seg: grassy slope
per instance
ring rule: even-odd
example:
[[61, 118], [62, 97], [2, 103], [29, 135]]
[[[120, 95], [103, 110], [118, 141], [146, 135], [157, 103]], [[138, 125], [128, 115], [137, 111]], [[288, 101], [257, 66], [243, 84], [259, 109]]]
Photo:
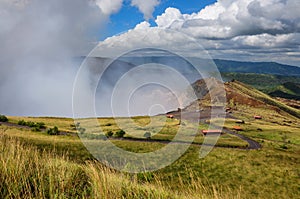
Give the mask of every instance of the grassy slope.
[[[186, 188], [179, 190], [172, 190], [162, 181], [163, 177], [158, 174], [145, 174], [131, 175], [124, 173], [120, 173], [101, 165], [97, 162], [91, 161], [86, 161], [83, 163], [77, 163], [68, 159], [69, 153], [57, 155], [56, 144], [70, 139], [65, 136], [47, 136], [48, 140], [49, 150], [45, 150], [40, 151], [35, 142], [26, 142], [27, 146], [14, 137], [18, 134], [25, 134], [32, 140], [40, 138], [41, 136], [29, 131], [22, 131], [12, 128], [0, 127], [0, 163], [0, 191], [0, 198], [100, 198], [196, 198], [238, 198], [239, 191], [235, 192], [225, 187], [223, 190], [218, 190], [213, 184], [206, 188], [199, 177], [194, 176], [194, 180], [189, 187], [182, 182], [176, 185]], [[77, 145], [76, 141], [70, 145]], [[80, 156], [76, 158], [80, 159]]]
[[237, 80], [246, 84], [250, 85], [263, 92], [268, 94], [272, 94], [272, 96], [277, 97], [285, 97], [289, 99], [298, 99], [300, 95], [298, 86], [299, 88], [300, 77], [292, 76], [273, 75], [267, 74], [242, 73], [222, 73], [222, 77], [225, 81], [229, 81], [233, 79]]
[[[135, 175], [129, 177], [125, 174], [100, 169], [92, 163], [92, 167], [87, 170], [95, 172], [87, 180], [91, 186], [84, 191], [84, 187], [80, 189], [80, 194], [88, 193], [90, 197], [95, 198], [102, 194], [109, 198], [108, 194], [112, 194], [113, 198], [120, 198], [121, 193], [130, 198], [130, 194], [140, 194], [144, 197], [161, 198], [169, 198], [178, 195], [179, 198], [254, 198], [295, 198], [300, 194], [299, 167], [300, 163], [299, 126], [296, 119], [288, 115], [282, 116], [274, 110], [267, 110], [263, 108], [256, 108], [237, 105], [236, 109], [241, 111], [234, 111], [237, 117], [245, 119], [246, 123], [243, 127], [246, 131], [240, 132], [261, 142], [263, 149], [255, 151], [245, 151], [234, 149], [215, 148], [205, 159], [199, 159], [199, 146], [191, 146], [187, 152], [173, 164], [152, 174], [147, 183], [141, 187], [136, 184], [129, 185], [127, 180], [133, 178], [144, 182], [145, 178]], [[36, 146], [41, 149], [57, 154], [56, 158], [60, 159], [63, 155], [71, 160], [66, 159], [64, 164], [71, 164], [81, 169], [91, 165], [85, 161], [92, 158], [76, 137], [72, 136], [49, 136], [44, 133], [38, 133], [0, 126], [1, 135], [8, 135], [20, 139], [24, 143]], [[144, 144], [127, 141], [115, 141], [123, 148], [137, 152], [153, 150], [162, 146], [157, 144]], [[61, 127], [67, 127], [72, 121], [68, 119], [50, 118], [49, 123], [60, 123]], [[106, 126], [108, 122], [114, 124], [113, 120], [106, 118], [99, 122], [108, 129], [117, 128], [112, 125]], [[255, 113], [262, 114], [265, 119], [258, 121], [251, 119]], [[140, 117], [135, 121], [141, 124], [146, 124], [147, 118]], [[43, 153], [41, 157], [49, 161], [46, 165], [55, 162]], [[229, 127], [236, 124], [232, 121], [228, 120], [226, 124]], [[86, 176], [87, 171], [81, 170], [80, 175]], [[97, 194], [90, 190], [102, 190]], [[173, 124], [177, 121], [170, 121], [171, 129]], [[257, 132], [257, 128], [261, 128], [263, 132]], [[109, 190], [117, 190], [114, 195]], [[63, 194], [61, 190], [56, 190], [58, 194]], [[67, 189], [74, 190], [70, 184]], [[281, 126], [287, 122], [290, 126]], [[33, 118], [37, 121], [45, 119]], [[286, 142], [282, 139], [287, 135]], [[123, 186], [115, 188], [116, 184]], [[148, 194], [155, 193], [157, 197]], [[76, 182], [76, 178], [69, 180]], [[288, 147], [282, 147], [283, 143]], [[14, 161], [20, 161], [17, 157]], [[45, 160], [41, 160], [45, 166]], [[111, 179], [111, 175], [116, 176]], [[118, 179], [116, 183], [113, 179]], [[57, 178], [66, 178], [62, 176]]]
[[288, 113], [298, 118], [300, 118], [300, 110], [290, 107], [272, 98], [264, 93], [257, 90], [240, 82], [236, 81], [232, 82], [230, 82], [229, 85], [237, 91], [241, 92], [244, 95], [246, 95], [263, 102], [269, 105], [279, 108], [279, 109]]

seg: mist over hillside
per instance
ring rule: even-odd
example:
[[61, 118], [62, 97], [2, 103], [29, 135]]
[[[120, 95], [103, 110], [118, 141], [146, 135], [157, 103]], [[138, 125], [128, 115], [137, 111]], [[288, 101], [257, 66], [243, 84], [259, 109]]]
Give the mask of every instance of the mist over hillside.
[[[218, 69], [221, 73], [227, 73], [231, 72], [240, 73], [245, 73], [266, 74], [278, 75], [287, 76], [300, 76], [300, 67], [291, 65], [277, 63], [275, 62], [260, 62], [238, 61], [233, 60], [211, 59], [211, 60], [192, 57], [188, 57], [186, 61], [191, 60], [198, 65], [202, 67], [204, 71], [210, 71], [211, 65], [216, 65]], [[162, 64], [171, 65], [177, 68], [181, 72], [186, 73], [184, 72], [192, 67], [186, 68], [187, 69], [182, 68], [183, 63], [179, 61], [173, 56], [149, 56], [147, 57], [128, 57], [120, 59], [125, 62], [129, 62], [135, 65], [139, 65], [146, 61], [149, 62], [153, 61], [153, 62]], [[102, 58], [98, 57], [98, 59], [110, 59], [108, 58]]]

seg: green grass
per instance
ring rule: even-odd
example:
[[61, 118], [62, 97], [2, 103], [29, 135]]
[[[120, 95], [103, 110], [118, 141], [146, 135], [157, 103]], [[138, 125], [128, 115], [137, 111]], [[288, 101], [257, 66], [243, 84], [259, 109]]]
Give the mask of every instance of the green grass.
[[[300, 193], [300, 147], [299, 122], [296, 118], [273, 109], [255, 108], [237, 104], [232, 113], [237, 117], [245, 120], [245, 124], [238, 124], [245, 130], [240, 133], [260, 142], [263, 149], [250, 151], [231, 148], [214, 148], [211, 153], [203, 159], [199, 159], [200, 145], [191, 145], [184, 155], [172, 164], [160, 170], [144, 174], [130, 174], [117, 172], [102, 166], [95, 162], [92, 157], [82, 144], [79, 138], [75, 136], [50, 136], [43, 132], [32, 132], [26, 129], [19, 129], [12, 127], [0, 126], [1, 150], [6, 152], [0, 154], [3, 169], [9, 167], [11, 171], [17, 170], [13, 174], [7, 170], [1, 170], [5, 177], [1, 179], [2, 185], [7, 191], [0, 198], [11, 197], [20, 198], [25, 193], [28, 198], [41, 198], [51, 196], [59, 198], [75, 197], [98, 198], [244, 198], [297, 198]], [[146, 126], [150, 123], [148, 117], [134, 118], [135, 125], [128, 122], [129, 118], [119, 118], [122, 125], [126, 127], [129, 136], [137, 135], [157, 128], [162, 129], [152, 138], [167, 140], [174, 136], [178, 127], [178, 121], [168, 119], [166, 123], [164, 117], [153, 118], [152, 126]], [[162, 143], [151, 143], [126, 140], [110, 140], [116, 145], [126, 150], [139, 153], [153, 151], [163, 147]], [[43, 122], [48, 126], [56, 125], [60, 128], [68, 128], [74, 121], [66, 118], [49, 118], [48, 122], [43, 118], [15, 118], [9, 117], [10, 120], [24, 119], [36, 122]], [[244, 142], [234, 136], [225, 134], [218, 141], [218, 146], [244, 146]], [[116, 131], [120, 129], [112, 118], [99, 119], [100, 126], [106, 131]], [[32, 184], [32, 179], [39, 182], [35, 192], [31, 191], [23, 192]], [[225, 124], [229, 129], [237, 125], [234, 120], [226, 120]], [[202, 143], [203, 137], [199, 132], [193, 142]], [[263, 120], [254, 120], [252, 116], [257, 114], [262, 115]], [[200, 125], [199, 130], [206, 129], [208, 125]], [[23, 176], [20, 181], [13, 180], [18, 176]], [[18, 165], [27, 163], [26, 169]], [[10, 164], [6, 166], [6, 159], [11, 160]], [[40, 173], [40, 176], [35, 176], [34, 173]], [[30, 154], [37, 156], [35, 160]], [[29, 158], [36, 161], [30, 163]], [[15, 153], [22, 153], [18, 155], [10, 155]], [[57, 169], [59, 173], [54, 173]], [[71, 184], [67, 182], [75, 182]]]
[[190, 188], [181, 182], [181, 186], [186, 188], [180, 191], [176, 190], [172, 190], [166, 186], [162, 186], [164, 183], [159, 179], [163, 179], [157, 174], [145, 174], [131, 175], [112, 170], [94, 161], [89, 161], [79, 164], [68, 159], [68, 154], [56, 155], [55, 148], [50, 151], [40, 151], [36, 145], [25, 145], [16, 138], [7, 135], [9, 132], [1, 127], [0, 136], [0, 163], [0, 191], [0, 198], [112, 198], [173, 198], [239, 198], [240, 193], [231, 191], [230, 189], [217, 190], [213, 184], [209, 188], [203, 185], [198, 177], [195, 176]]
[[267, 104], [268, 105], [274, 106], [281, 110], [286, 112], [298, 118], [300, 118], [300, 110], [293, 108], [282, 103], [276, 100], [275, 100], [266, 94], [255, 89], [240, 82], [235, 81], [230, 83], [231, 87], [238, 91], [244, 95], [247, 95], [257, 100], [259, 100]]
[[300, 77], [294, 76], [287, 76], [275, 75], [265, 74], [243, 73], [222, 73], [222, 78], [225, 80], [230, 81], [233, 79], [237, 80], [246, 84], [250, 85], [259, 90], [265, 93], [275, 97], [281, 97], [289, 99], [299, 99], [300, 94], [299, 87]]
[[252, 86], [257, 89], [266, 93], [270, 93], [271, 92], [277, 87], [288, 82], [296, 83], [300, 83], [300, 77], [294, 76], [284, 76], [278, 75], [264, 74], [244, 73], [222, 73], [222, 78], [225, 80], [230, 81], [233, 79], [237, 80], [244, 83]]

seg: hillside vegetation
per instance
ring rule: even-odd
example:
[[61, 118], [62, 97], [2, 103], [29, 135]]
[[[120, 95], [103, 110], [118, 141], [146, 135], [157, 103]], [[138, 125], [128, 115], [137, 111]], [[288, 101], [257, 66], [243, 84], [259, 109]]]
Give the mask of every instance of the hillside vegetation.
[[[236, 81], [232, 82], [231, 82], [224, 84], [227, 86], [227, 90], [233, 90], [242, 94], [244, 97], [247, 96], [251, 99], [251, 98], [257, 101], [257, 102], [261, 102], [267, 105], [270, 105], [274, 107], [278, 108], [278, 111], [284, 111], [298, 118], [300, 118], [300, 110], [293, 108], [277, 100], [272, 98], [264, 93], [259, 91], [240, 82]], [[228, 100], [230, 100], [234, 99], [234, 97], [229, 97]], [[237, 94], [232, 94], [232, 96], [236, 95]]]
[[280, 97], [290, 99], [295, 99], [299, 100], [300, 98], [300, 77], [292, 76], [275, 75], [265, 74], [243, 73], [222, 73], [222, 76], [223, 80], [227, 81], [231, 81], [233, 79], [237, 80], [246, 84], [250, 85], [259, 90], [273, 97]]

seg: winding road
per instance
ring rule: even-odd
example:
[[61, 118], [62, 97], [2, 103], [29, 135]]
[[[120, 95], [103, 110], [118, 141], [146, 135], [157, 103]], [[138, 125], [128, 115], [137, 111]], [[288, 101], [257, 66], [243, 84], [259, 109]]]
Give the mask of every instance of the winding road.
[[[215, 146], [213, 147], [224, 148], [235, 148], [243, 150], [256, 150], [261, 148], [261, 145], [257, 142], [243, 135], [237, 133], [229, 129], [225, 128], [223, 128], [223, 132], [236, 136], [245, 141], [248, 143], [248, 147], [246, 148], [239, 147], [219, 146]], [[125, 140], [139, 142], [143, 142], [160, 143], [167, 144], [171, 143], [176, 144], [188, 144], [199, 145], [199, 146], [203, 145], [202, 143], [198, 143], [192, 142], [193, 143], [181, 141], [172, 141], [172, 142], [168, 140], [149, 139], [139, 138], [109, 138], [112, 140]], [[26, 126], [19, 125], [14, 123], [6, 122], [0, 122], [1, 125], [4, 125], [12, 127], [22, 128], [27, 129], [31, 129], [30, 127]], [[66, 132], [60, 132], [60, 135], [65, 135], [68, 133]]]
[[[199, 114], [198, 112], [186, 112], [184, 113], [184, 117], [191, 121], [199, 121], [200, 123], [204, 123], [208, 120], [213, 119], [211, 118], [216, 118], [220, 116], [223, 118], [225, 118], [238, 119], [232, 116], [232, 115], [225, 112], [219, 111], [220, 112], [216, 111], [219, 113], [221, 112], [221, 114], [213, 115], [210, 114], [210, 109], [206, 110], [205, 110]], [[242, 149], [249, 150], [256, 150], [262, 148], [262, 146], [256, 141], [250, 138], [243, 135], [239, 134], [234, 131], [227, 128], [223, 128], [222, 130], [225, 134], [226, 133], [236, 136], [245, 141], [248, 143], [248, 147]], [[167, 114], [172, 114], [176, 119], [180, 119], [181, 115], [181, 113], [177, 111], [174, 111]], [[217, 128], [220, 129], [220, 127]], [[200, 118], [199, 117], [200, 114]]]
[[237, 133], [226, 128], [223, 128], [223, 132], [236, 136], [245, 141], [248, 142], [248, 147], [245, 149], [252, 150], [256, 150], [262, 148], [262, 146], [256, 141], [250, 138], [243, 135]]

